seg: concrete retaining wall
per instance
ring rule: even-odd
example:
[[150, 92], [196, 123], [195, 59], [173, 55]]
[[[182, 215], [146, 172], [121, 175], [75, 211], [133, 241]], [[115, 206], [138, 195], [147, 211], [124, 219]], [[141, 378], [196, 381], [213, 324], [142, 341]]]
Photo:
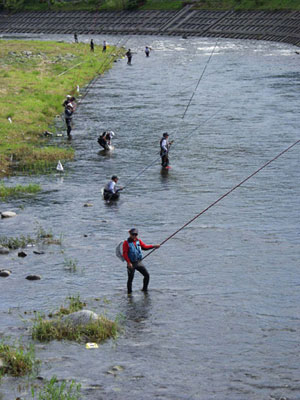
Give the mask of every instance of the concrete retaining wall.
[[79, 34], [134, 34], [187, 36], [217, 37], [265, 40], [284, 42], [300, 46], [300, 11], [243, 11], [239, 12], [229, 11], [211, 11], [195, 10], [189, 5], [178, 11], [131, 11], [109, 12], [87, 12], [83, 11], [65, 12], [48, 11], [44, 12], [23, 12], [12, 14], [0, 12], [0, 33], [64, 33], [71, 34], [75, 32]]

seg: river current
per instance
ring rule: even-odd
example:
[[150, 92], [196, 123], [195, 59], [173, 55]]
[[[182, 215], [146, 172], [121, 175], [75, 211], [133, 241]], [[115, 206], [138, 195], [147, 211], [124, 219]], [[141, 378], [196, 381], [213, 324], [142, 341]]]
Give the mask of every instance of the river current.
[[[26, 248], [27, 258], [19, 258], [16, 251], [0, 258], [1, 268], [12, 269], [11, 277], [0, 280], [0, 335], [30, 341], [28, 313], [53, 311], [59, 307], [69, 295], [78, 295], [87, 302], [87, 308], [111, 317], [122, 316], [123, 329], [116, 341], [108, 341], [95, 349], [86, 350], [85, 344], [58, 342], [36, 345], [36, 356], [42, 361], [39, 375], [45, 378], [73, 379], [82, 384], [82, 399], [125, 400], [213, 400], [300, 400], [299, 331], [300, 327], [299, 232], [299, 144], [289, 151], [196, 220], [144, 261], [151, 276], [148, 296], [141, 292], [141, 275], [136, 272], [132, 297], [128, 298], [126, 292], [127, 268], [115, 255], [115, 248], [133, 226], [138, 228], [140, 238], [147, 244], [159, 243], [247, 176], [299, 138], [300, 80], [300, 57], [290, 45], [267, 42], [220, 39], [208, 64], [216, 39], [142, 36], [124, 37], [93, 35], [95, 45], [107, 42], [131, 48], [134, 52], [131, 67], [122, 59], [94, 83], [75, 114], [72, 145], [75, 150], [75, 160], [64, 165], [65, 173], [42, 176], [20, 176], [4, 180], [6, 184], [38, 182], [43, 190], [38, 195], [1, 203], [1, 210], [15, 210], [18, 216], [0, 221], [0, 234], [8, 236], [31, 235], [40, 227], [62, 238], [62, 246], [52, 245], [41, 248], [46, 254], [33, 254], [34, 248]], [[25, 380], [3, 378], [0, 393], [0, 400], [31, 399]], [[101, 189], [113, 174], [119, 175], [121, 185], [127, 185], [118, 204], [107, 205], [101, 197]], [[167, 174], [160, 171], [159, 140], [166, 130], [174, 142], [170, 152], [171, 168]], [[107, 129], [114, 130], [114, 150], [109, 156], [103, 154], [97, 142], [98, 134]], [[37, 39], [72, 40], [72, 36], [54, 35], [35, 35]], [[32, 282], [24, 279], [29, 273], [42, 275], [42, 280]], [[77, 263], [76, 272], [70, 272], [66, 267], [69, 259]], [[148, 59], [144, 53], [145, 44], [153, 49]], [[54, 143], [67, 142], [65, 136], [52, 139]], [[138, 177], [139, 172], [152, 162], [151, 167]], [[79, 40], [89, 41], [91, 37], [79, 36]], [[108, 373], [113, 366], [119, 366], [114, 373]], [[196, 86], [205, 67], [205, 71], [196, 91]], [[190, 106], [186, 108], [195, 90]]]

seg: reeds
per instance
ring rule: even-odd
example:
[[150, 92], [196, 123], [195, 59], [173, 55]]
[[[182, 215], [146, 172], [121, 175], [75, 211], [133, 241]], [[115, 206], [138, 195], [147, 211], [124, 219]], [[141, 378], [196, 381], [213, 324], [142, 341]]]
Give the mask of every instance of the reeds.
[[5, 186], [2, 182], [0, 185], [0, 199], [5, 199], [8, 197], [19, 197], [25, 194], [33, 194], [37, 193], [42, 190], [41, 189], [40, 185], [36, 184], [23, 185], [9, 186]]
[[35, 357], [34, 348], [32, 345], [27, 349], [22, 345], [13, 346], [4, 343], [0, 343], [0, 359], [2, 363], [0, 367], [0, 376], [6, 374], [14, 376], [23, 376], [31, 372], [34, 366], [35, 362]]

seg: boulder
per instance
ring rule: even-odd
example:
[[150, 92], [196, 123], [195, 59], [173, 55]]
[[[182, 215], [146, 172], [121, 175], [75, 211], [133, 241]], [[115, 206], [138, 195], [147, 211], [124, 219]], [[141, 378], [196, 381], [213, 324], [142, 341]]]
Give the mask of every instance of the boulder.
[[27, 256], [27, 255], [24, 251], [20, 251], [19, 253], [18, 251], [18, 257], [23, 257], [23, 258]]
[[4, 270], [0, 270], [0, 277], [7, 277], [12, 273], [10, 272], [12, 271], [8, 270], [2, 269]]
[[89, 310], [81, 310], [62, 317], [61, 322], [76, 327], [80, 325], [87, 325], [91, 322], [99, 320], [99, 316], [95, 313]]
[[1, 212], [1, 216], [2, 218], [6, 218], [15, 217], [17, 214], [15, 212], [9, 211], [3, 211], [5, 212]]
[[34, 280], [39, 280], [42, 278], [38, 275], [29, 275], [25, 277], [27, 278], [25, 279], [33, 281]]

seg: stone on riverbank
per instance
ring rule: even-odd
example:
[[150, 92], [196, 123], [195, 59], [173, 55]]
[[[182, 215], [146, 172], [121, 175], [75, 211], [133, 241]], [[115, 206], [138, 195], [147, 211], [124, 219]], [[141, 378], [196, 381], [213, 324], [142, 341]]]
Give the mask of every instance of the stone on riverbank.
[[99, 320], [100, 317], [95, 313], [89, 310], [82, 310], [75, 312], [65, 316], [61, 319], [61, 322], [72, 326], [72, 327], [76, 327], [80, 325], [87, 325], [91, 323], [92, 322]]
[[10, 272], [12, 271], [8, 270], [2, 269], [4, 270], [0, 270], [0, 277], [7, 277], [12, 273]]
[[5, 212], [1, 212], [1, 218], [6, 218], [15, 217], [17, 214], [15, 212], [9, 211], [3, 211]]
[[38, 275], [29, 275], [25, 277], [27, 278], [25, 279], [33, 281], [35, 280], [39, 280], [42, 278]]
[[20, 251], [19, 253], [18, 251], [18, 257], [22, 257], [23, 258], [27, 256], [27, 255], [24, 251]]

